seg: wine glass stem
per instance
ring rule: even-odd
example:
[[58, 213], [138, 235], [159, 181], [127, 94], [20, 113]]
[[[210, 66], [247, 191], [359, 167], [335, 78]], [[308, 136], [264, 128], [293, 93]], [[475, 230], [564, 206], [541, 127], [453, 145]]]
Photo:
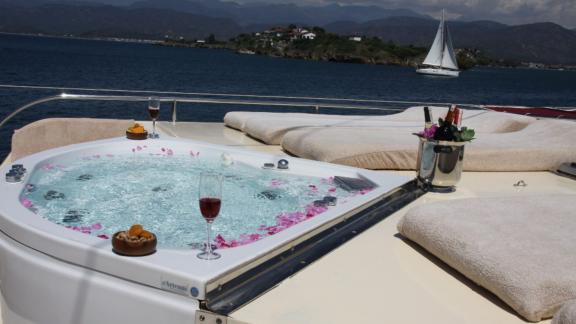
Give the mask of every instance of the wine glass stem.
[[206, 252], [208, 255], [212, 255], [213, 254], [211, 240], [211, 222], [207, 222], [207, 239]]
[[153, 136], [157, 135], [156, 134], [156, 132], [155, 125], [156, 121], [157, 120], [153, 119]]

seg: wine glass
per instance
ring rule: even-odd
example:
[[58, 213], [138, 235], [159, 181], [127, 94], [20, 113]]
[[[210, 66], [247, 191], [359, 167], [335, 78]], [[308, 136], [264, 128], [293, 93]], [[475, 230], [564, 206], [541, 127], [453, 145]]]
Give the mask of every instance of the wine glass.
[[149, 115], [153, 122], [153, 130], [152, 134], [149, 135], [149, 138], [156, 139], [154, 138], [159, 138], [159, 136], [156, 132], [155, 124], [158, 117], [159, 117], [160, 107], [160, 101], [159, 99], [154, 97], [150, 97], [148, 103], [148, 111]]
[[207, 223], [207, 239], [205, 251], [197, 255], [198, 258], [206, 260], [212, 260], [220, 258], [220, 254], [214, 253], [212, 249], [211, 238], [211, 227], [212, 223], [219, 213], [221, 205], [222, 191], [222, 177], [220, 174], [212, 173], [201, 173], [199, 181], [199, 204], [201, 213]]

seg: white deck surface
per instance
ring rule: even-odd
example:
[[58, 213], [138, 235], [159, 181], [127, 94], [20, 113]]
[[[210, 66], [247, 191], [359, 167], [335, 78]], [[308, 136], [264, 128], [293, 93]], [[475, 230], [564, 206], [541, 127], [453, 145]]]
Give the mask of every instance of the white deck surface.
[[[433, 201], [456, 199], [475, 196], [534, 195], [545, 193], [571, 193], [576, 195], [576, 182], [545, 172], [524, 173], [465, 173], [457, 191], [450, 194], [427, 194], [416, 201], [340, 247], [232, 314], [232, 318], [254, 324], [313, 323], [487, 323], [526, 323], [496, 298], [472, 283], [433, 257], [397, 237], [396, 223], [410, 207]], [[180, 123], [176, 126], [161, 122], [160, 128], [163, 133], [178, 137], [190, 138], [224, 145], [241, 146], [247, 149], [283, 154], [278, 146], [268, 146], [247, 137], [238, 132], [215, 123]], [[521, 189], [512, 185], [521, 179], [529, 185]], [[413, 171], [401, 173], [414, 175]]]
[[[498, 300], [441, 262], [397, 237], [396, 224], [410, 207], [433, 201], [479, 196], [525, 195], [543, 193], [576, 193], [576, 181], [558, 177], [550, 173], [465, 173], [457, 192], [450, 194], [428, 194], [378, 224], [284, 282], [264, 295], [232, 314], [234, 318], [252, 323], [434, 323], [525, 323]], [[521, 189], [514, 188], [512, 184], [522, 179], [529, 185]]]
[[[497, 298], [468, 280], [440, 261], [419, 248], [397, 237], [396, 225], [407, 210], [414, 206], [434, 201], [474, 197], [533, 195], [548, 193], [567, 193], [576, 194], [576, 182], [547, 172], [508, 172], [478, 173], [466, 172], [456, 192], [449, 194], [429, 193], [319, 260], [232, 314], [233, 318], [255, 324], [283, 323], [448, 323], [526, 323]], [[173, 129], [172, 135], [206, 140], [228, 145], [247, 145], [246, 148], [279, 152], [280, 148], [263, 144], [246, 137], [231, 129], [202, 124], [192, 129], [184, 125], [180, 128], [164, 125]], [[527, 183], [527, 187], [513, 187], [521, 179]], [[207, 128], [213, 137], [202, 137]], [[401, 174], [415, 175], [414, 171]]]

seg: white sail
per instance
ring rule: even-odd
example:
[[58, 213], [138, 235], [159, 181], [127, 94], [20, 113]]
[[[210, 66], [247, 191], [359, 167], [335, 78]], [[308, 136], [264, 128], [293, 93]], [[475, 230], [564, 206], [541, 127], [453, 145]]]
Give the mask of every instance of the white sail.
[[432, 45], [423, 63], [423, 64], [433, 66], [441, 66], [442, 62], [442, 55], [444, 48], [444, 21], [443, 16], [436, 35], [436, 36]]
[[445, 26], [445, 41], [443, 54], [442, 58], [442, 62], [441, 66], [445, 68], [453, 69], [457, 70], [458, 68], [457, 59], [456, 59], [452, 44], [450, 33], [448, 31], [447, 26]]
[[449, 34], [447, 26], [445, 25], [444, 10], [442, 12], [442, 16], [435, 39], [423, 63], [425, 65], [456, 70], [458, 70], [457, 62], [453, 48], [450, 34]]

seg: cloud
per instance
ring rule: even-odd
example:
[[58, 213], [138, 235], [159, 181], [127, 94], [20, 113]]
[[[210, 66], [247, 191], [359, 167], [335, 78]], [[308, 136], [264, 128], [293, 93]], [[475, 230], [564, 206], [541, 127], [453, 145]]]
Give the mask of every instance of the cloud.
[[439, 17], [442, 9], [446, 9], [450, 19], [474, 20], [493, 20], [509, 24], [522, 24], [548, 21], [557, 23], [570, 28], [576, 28], [576, 0], [292, 0], [237, 0], [241, 2], [293, 3], [311, 5], [323, 5], [337, 3], [344, 5], [354, 4], [359, 5], [378, 5], [385, 8], [406, 8], [435, 17]]

